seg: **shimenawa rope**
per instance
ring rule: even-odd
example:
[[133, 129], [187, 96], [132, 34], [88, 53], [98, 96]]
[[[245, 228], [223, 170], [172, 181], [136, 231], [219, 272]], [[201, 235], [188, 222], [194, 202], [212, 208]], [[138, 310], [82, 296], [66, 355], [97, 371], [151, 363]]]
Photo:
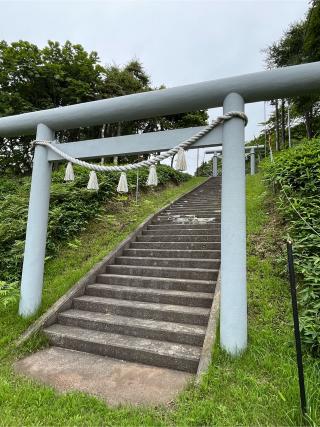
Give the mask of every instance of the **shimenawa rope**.
[[218, 117], [202, 130], [179, 144], [175, 147], [163, 153], [149, 159], [135, 164], [108, 166], [90, 163], [77, 159], [65, 153], [58, 148], [58, 145], [50, 141], [40, 140], [35, 140], [31, 143], [35, 145], [39, 145], [47, 147], [64, 159], [72, 163], [97, 172], [106, 172], [113, 171], [122, 172], [156, 164], [156, 163], [176, 154], [181, 149], [186, 149], [219, 125], [233, 118], [239, 118], [244, 120], [246, 126], [248, 119], [244, 112], [234, 112], [230, 112]]

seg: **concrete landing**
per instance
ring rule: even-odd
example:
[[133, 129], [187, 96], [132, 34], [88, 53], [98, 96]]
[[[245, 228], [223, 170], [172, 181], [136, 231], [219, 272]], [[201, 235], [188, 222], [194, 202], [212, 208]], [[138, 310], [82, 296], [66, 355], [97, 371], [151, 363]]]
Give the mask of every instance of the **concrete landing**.
[[169, 403], [180, 393], [194, 376], [188, 373], [124, 361], [82, 352], [56, 347], [50, 347], [29, 356], [15, 363], [14, 368], [17, 373], [24, 375], [53, 387], [60, 392], [80, 391], [100, 397], [112, 406], [125, 405], [138, 405], [151, 406]]

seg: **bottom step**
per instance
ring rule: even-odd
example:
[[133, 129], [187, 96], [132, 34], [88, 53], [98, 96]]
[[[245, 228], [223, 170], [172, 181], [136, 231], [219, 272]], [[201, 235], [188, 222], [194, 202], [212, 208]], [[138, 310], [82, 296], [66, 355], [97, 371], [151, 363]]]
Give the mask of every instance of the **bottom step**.
[[185, 344], [180, 344], [116, 334], [102, 332], [55, 324], [44, 330], [52, 345], [101, 355], [129, 361], [144, 363], [155, 366], [164, 367], [195, 373], [197, 370], [202, 348]]

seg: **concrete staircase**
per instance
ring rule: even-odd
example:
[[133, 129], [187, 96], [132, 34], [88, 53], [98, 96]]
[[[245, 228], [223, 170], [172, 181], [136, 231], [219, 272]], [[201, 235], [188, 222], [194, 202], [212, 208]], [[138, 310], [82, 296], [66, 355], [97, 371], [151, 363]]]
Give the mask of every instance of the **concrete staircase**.
[[211, 178], [201, 186], [179, 199], [154, 218], [151, 224], [145, 226], [143, 230], [115, 260], [113, 264], [106, 267], [106, 271], [96, 276], [96, 282], [87, 286], [84, 295], [73, 298], [72, 309], [59, 313], [57, 322], [44, 330], [52, 345], [129, 361], [190, 372], [196, 372], [198, 367], [220, 264], [220, 178]]

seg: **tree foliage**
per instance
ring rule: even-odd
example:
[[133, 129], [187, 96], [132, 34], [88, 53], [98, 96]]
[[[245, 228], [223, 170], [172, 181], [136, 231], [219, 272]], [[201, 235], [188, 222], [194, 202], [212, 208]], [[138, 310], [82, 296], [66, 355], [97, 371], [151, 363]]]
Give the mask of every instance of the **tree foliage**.
[[[320, 0], [313, 0], [309, 10], [305, 19], [290, 26], [278, 42], [273, 43], [266, 51], [266, 61], [268, 68], [274, 68], [294, 65], [316, 61], [320, 61]], [[320, 113], [320, 88], [318, 93], [311, 95], [297, 97], [290, 100], [292, 117], [297, 118], [303, 121], [305, 125], [306, 135], [309, 139], [315, 135], [316, 127], [316, 119]], [[279, 118], [275, 114], [272, 118], [275, 128], [278, 127]], [[283, 115], [287, 111], [283, 111]]]
[[[69, 40], [62, 44], [50, 40], [45, 47], [41, 48], [27, 41], [21, 40], [10, 44], [4, 41], [0, 41], [0, 116], [13, 115], [33, 111], [131, 94], [153, 90], [150, 79], [140, 62], [135, 58], [122, 67], [115, 65], [102, 65], [96, 52], [88, 52], [79, 44], [72, 44]], [[153, 119], [122, 123], [115, 123], [99, 126], [61, 131], [57, 135], [60, 141], [66, 142], [84, 139], [104, 137], [168, 129], [180, 127], [206, 124], [208, 117], [206, 111], [195, 112]], [[29, 142], [33, 137], [29, 137], [5, 138], [0, 139], [0, 171], [12, 170], [16, 173], [30, 173], [32, 154]]]

